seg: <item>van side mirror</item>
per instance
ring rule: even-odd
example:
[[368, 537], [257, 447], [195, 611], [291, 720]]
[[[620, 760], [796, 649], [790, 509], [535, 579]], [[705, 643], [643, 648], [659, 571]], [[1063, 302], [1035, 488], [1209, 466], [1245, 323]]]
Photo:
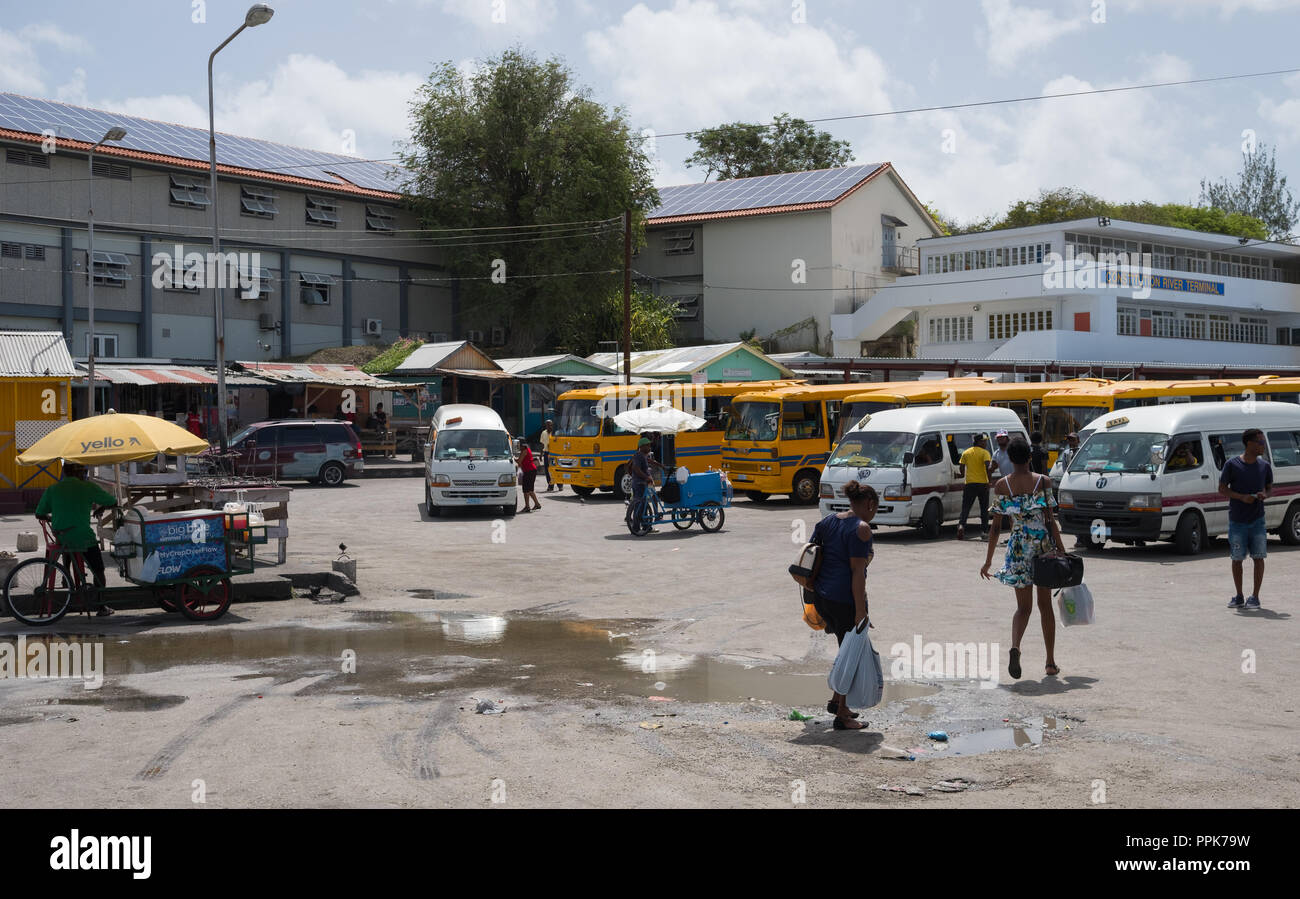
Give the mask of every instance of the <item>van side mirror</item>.
[[1153, 445], [1150, 450], [1150, 463], [1157, 466], [1163, 463], [1167, 457], [1164, 445]]
[[903, 465], [910, 465], [914, 462], [915, 458], [915, 453], [908, 451], [903, 454]]
[[519, 438], [513, 438], [511, 442], [513, 454], [518, 456], [522, 451], [522, 440]]

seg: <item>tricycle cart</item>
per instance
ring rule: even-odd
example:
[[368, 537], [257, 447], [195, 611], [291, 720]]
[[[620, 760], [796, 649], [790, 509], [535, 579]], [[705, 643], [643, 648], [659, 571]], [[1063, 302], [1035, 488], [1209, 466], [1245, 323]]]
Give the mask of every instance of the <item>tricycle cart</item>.
[[686, 530], [696, 523], [707, 532], [715, 532], [721, 529], [725, 520], [725, 508], [730, 506], [733, 493], [730, 483], [720, 470], [687, 475], [686, 483], [680, 483], [670, 476], [658, 490], [649, 485], [641, 502], [629, 500], [626, 521], [629, 531], [635, 536], [645, 536], [658, 522], [669, 521], [679, 530]]
[[230, 578], [254, 570], [254, 546], [266, 542], [266, 524], [250, 524], [248, 511], [228, 512], [207, 509], [148, 515], [133, 507], [118, 513], [111, 555], [131, 587], [97, 587], [87, 579], [84, 555], [60, 546], [45, 521], [41, 522], [46, 544], [45, 557], [26, 560], [15, 566], [3, 583], [3, 597], [11, 615], [30, 626], [49, 625], [61, 619], [72, 606], [87, 613], [110, 603], [114, 597], [148, 587], [161, 607], [168, 611], [178, 611], [195, 622], [221, 618], [231, 602]]

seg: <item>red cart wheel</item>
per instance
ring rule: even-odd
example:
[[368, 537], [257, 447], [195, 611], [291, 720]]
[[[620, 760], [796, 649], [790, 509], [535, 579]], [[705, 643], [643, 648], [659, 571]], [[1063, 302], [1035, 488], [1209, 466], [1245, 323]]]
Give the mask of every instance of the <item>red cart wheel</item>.
[[170, 588], [161, 588], [155, 587], [153, 591], [153, 595], [160, 608], [167, 612], [177, 612], [178, 608], [172, 597], [175, 591]]
[[231, 601], [231, 592], [228, 576], [218, 568], [208, 565], [191, 568], [182, 576], [187, 580], [177, 585], [177, 607], [188, 619], [199, 621], [218, 619], [225, 613]]

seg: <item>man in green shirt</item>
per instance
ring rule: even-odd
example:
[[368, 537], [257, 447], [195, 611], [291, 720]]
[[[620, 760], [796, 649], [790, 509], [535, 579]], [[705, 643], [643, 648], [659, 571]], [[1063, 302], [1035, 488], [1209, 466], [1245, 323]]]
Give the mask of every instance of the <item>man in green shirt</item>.
[[[63, 479], [45, 490], [35, 512], [37, 518], [50, 521], [54, 539], [67, 552], [80, 552], [91, 570], [96, 588], [103, 588], [106, 583], [104, 562], [95, 533], [90, 524], [90, 519], [96, 507], [109, 508], [118, 505], [114, 496], [86, 479], [86, 467], [77, 463], [64, 463]], [[99, 615], [113, 614], [111, 609], [102, 606]]]

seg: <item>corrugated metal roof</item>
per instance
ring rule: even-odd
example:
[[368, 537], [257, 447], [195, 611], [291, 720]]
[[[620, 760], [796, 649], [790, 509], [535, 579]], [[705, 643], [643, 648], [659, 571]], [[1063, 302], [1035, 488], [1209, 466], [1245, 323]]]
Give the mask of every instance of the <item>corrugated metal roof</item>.
[[394, 369], [394, 374], [436, 370], [442, 368], [450, 369], [501, 370], [498, 364], [467, 341], [454, 341], [421, 345]]
[[[769, 361], [773, 361], [744, 342], [737, 342], [723, 344], [683, 347], [673, 349], [635, 352], [631, 354], [631, 368], [634, 375], [667, 374], [679, 375], [697, 372], [723, 357], [738, 350], [743, 349]], [[598, 353], [587, 357], [587, 361], [618, 371], [622, 368], [623, 353]], [[785, 368], [779, 363], [773, 362], [778, 368]]]
[[502, 359], [494, 360], [503, 370], [515, 374], [526, 374], [531, 373], [538, 369], [547, 367], [566, 361], [575, 362], [601, 369], [605, 374], [614, 374], [613, 369], [572, 354], [559, 354], [555, 355]]
[[244, 372], [269, 381], [284, 383], [299, 383], [346, 387], [363, 387], [373, 389], [386, 389], [405, 388], [410, 386], [377, 378], [352, 365], [268, 362], [241, 362], [236, 363]]
[[[217, 382], [216, 370], [199, 367], [169, 364], [131, 365], [96, 364], [96, 380], [117, 384], [125, 384], [143, 386], [164, 385], [215, 386]], [[228, 372], [225, 379], [227, 386], [268, 386], [269, 380], [245, 374]], [[88, 374], [86, 366], [78, 364], [78, 376], [84, 377]]]
[[0, 377], [75, 377], [77, 373], [62, 333], [54, 331], [0, 331]]

